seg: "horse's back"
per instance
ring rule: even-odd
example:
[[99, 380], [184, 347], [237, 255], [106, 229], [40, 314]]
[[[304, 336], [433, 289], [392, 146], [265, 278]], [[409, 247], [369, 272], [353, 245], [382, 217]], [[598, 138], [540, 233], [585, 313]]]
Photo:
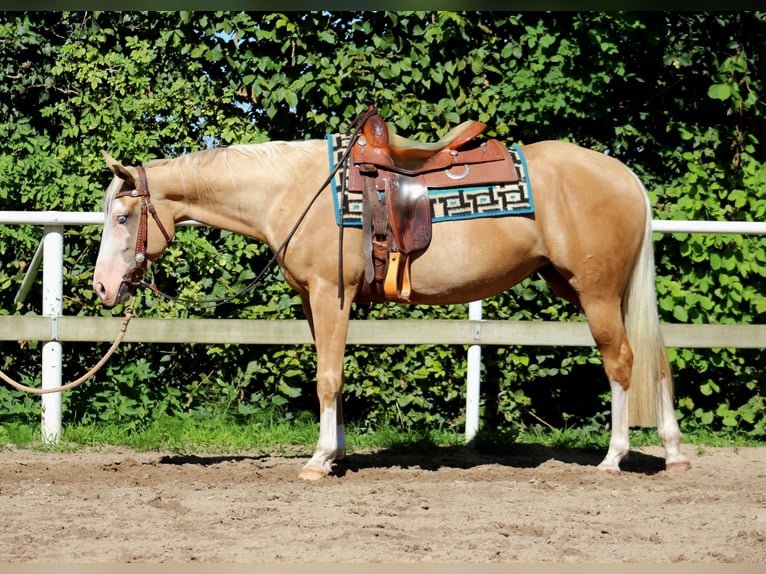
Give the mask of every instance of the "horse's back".
[[548, 201], [568, 201], [573, 208], [598, 205], [607, 209], [623, 209], [642, 215], [645, 209], [643, 186], [630, 169], [616, 158], [572, 143], [561, 141], [548, 140], [522, 146], [536, 203], [543, 210], [547, 209]]
[[552, 264], [564, 277], [612, 274], [614, 283], [624, 283], [642, 240], [646, 211], [643, 187], [630, 170], [616, 158], [569, 143], [558, 141], [542, 141], [522, 147], [526, 160], [535, 209], [531, 215], [439, 223], [434, 225], [432, 245], [413, 265], [413, 302], [433, 303], [457, 302], [490, 296], [506, 289], [543, 267]]

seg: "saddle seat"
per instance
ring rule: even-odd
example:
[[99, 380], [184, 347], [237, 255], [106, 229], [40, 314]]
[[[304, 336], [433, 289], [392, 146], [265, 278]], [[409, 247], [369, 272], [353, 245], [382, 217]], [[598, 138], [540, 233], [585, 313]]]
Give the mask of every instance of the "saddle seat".
[[373, 105], [368, 111], [373, 113], [365, 122], [358, 143], [360, 150], [371, 150], [370, 157], [364, 158], [367, 163], [392, 169], [396, 172], [411, 175], [446, 167], [452, 165], [458, 149], [462, 147], [482, 133], [488, 127], [483, 122], [468, 120], [455, 127], [442, 138], [435, 142], [421, 142], [398, 135], [374, 110]]
[[451, 130], [442, 138], [435, 142], [421, 142], [397, 135], [388, 125], [388, 152], [396, 167], [403, 171], [417, 172], [427, 168], [430, 161], [433, 165], [438, 154], [449, 154], [450, 151], [459, 149], [482, 133], [488, 127], [484, 123], [473, 120], [467, 120]]
[[360, 135], [352, 144], [347, 186], [349, 192], [362, 193], [362, 208], [363, 249], [365, 257], [365, 278], [359, 301], [380, 302], [390, 300], [408, 302], [410, 295], [410, 263], [430, 245], [432, 218], [428, 189], [498, 184], [518, 181], [518, 174], [509, 153], [503, 144], [493, 139], [479, 143], [474, 140], [488, 127], [482, 121], [466, 120], [436, 142], [420, 142], [397, 135], [379, 115], [373, 105], [369, 104], [368, 108], [354, 123]]
[[482, 122], [474, 120], [467, 120], [458, 125], [436, 142], [422, 142], [404, 137], [397, 134], [388, 125], [389, 135], [389, 144], [391, 148], [395, 148], [402, 156], [406, 157], [412, 155], [419, 155], [429, 156], [445, 148], [452, 149], [457, 149], [483, 132], [487, 126]]

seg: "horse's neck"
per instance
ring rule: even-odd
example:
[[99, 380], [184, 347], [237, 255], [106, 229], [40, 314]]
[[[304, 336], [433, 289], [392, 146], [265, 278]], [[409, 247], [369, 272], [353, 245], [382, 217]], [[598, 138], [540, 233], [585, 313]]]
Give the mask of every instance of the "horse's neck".
[[305, 182], [312, 181], [310, 173], [323, 173], [327, 168], [326, 151], [321, 140], [288, 143], [276, 142], [211, 150], [178, 158], [167, 163], [163, 175], [165, 194], [173, 203], [176, 221], [192, 220], [271, 243], [272, 237], [281, 235], [281, 227], [303, 208], [309, 191]]

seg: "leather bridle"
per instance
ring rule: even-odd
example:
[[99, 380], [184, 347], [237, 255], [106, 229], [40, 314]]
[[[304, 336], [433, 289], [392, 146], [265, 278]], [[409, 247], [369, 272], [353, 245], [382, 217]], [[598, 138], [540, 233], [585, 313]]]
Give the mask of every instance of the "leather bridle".
[[[352, 125], [353, 131], [349, 145], [338, 162], [312, 198], [282, 243], [273, 253], [272, 257], [261, 272], [246, 287], [236, 294], [221, 299], [197, 301], [183, 300], [162, 292], [154, 285], [147, 282], [143, 279], [148, 267], [146, 256], [148, 228], [148, 215], [151, 214], [169, 246], [172, 240], [162, 223], [151, 201], [148, 183], [144, 166], [136, 166], [139, 178], [137, 189], [121, 190], [115, 194], [115, 199], [126, 197], [141, 198], [141, 210], [136, 243], [134, 266], [126, 272], [122, 279], [124, 283], [132, 287], [145, 286], [160, 297], [188, 305], [205, 306], [217, 306], [231, 301], [253, 290], [263, 279], [268, 271], [277, 261], [280, 254], [284, 252], [288, 244], [316, 200], [324, 189], [328, 187], [339, 170], [348, 160], [350, 152], [360, 133], [367, 118], [377, 112], [370, 102], [366, 102], [369, 108], [356, 119]], [[338, 296], [343, 307], [344, 301], [343, 276], [343, 225], [339, 225], [339, 269]], [[346, 186], [343, 178], [342, 186]]]
[[137, 189], [128, 190], [121, 190], [115, 194], [115, 199], [126, 197], [141, 198], [141, 208], [136, 241], [134, 264], [123, 276], [123, 282], [134, 287], [140, 285], [148, 267], [146, 253], [148, 242], [148, 217], [150, 213], [169, 246], [171, 242], [171, 237], [162, 223], [151, 200], [147, 177], [143, 166], [137, 166], [139, 179]]

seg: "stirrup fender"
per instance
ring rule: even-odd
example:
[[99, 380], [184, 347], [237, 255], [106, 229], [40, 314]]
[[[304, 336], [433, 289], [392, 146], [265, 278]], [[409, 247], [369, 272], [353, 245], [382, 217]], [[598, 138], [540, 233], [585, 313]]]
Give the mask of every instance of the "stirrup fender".
[[[499, 141], [492, 139], [480, 142], [474, 141], [487, 127], [485, 123], [473, 120], [464, 121], [436, 142], [424, 143], [397, 135], [371, 105], [353, 124], [360, 132], [358, 138], [351, 140], [347, 191], [362, 194], [362, 224], [365, 265], [363, 296], [373, 300], [409, 301], [411, 294], [411, 262], [427, 249], [430, 243], [432, 216], [428, 190], [500, 184], [518, 181], [519, 176], [508, 149]], [[384, 217], [385, 227], [380, 229]]]

